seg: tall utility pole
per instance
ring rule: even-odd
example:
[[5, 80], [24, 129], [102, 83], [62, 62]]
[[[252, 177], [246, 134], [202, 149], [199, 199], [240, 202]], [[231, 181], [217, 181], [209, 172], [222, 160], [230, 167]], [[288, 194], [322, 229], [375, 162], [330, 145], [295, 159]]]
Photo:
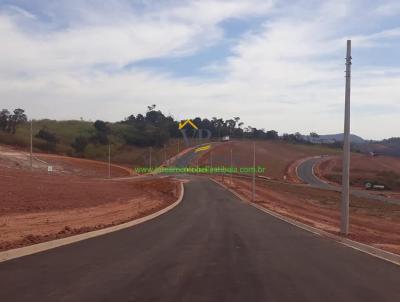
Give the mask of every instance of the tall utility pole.
[[252, 186], [252, 201], [255, 202], [255, 174], [256, 158], [256, 152], [255, 141], [253, 144], [253, 169]]
[[343, 153], [342, 185], [342, 193], [341, 216], [341, 229], [340, 227], [341, 234], [346, 235], [349, 233], [349, 183], [350, 161], [350, 100], [351, 78], [351, 59], [352, 61], [351, 52], [351, 40], [347, 40], [346, 70], [345, 104], [344, 136]]
[[[150, 170], [151, 170], [152, 166], [152, 147], [149, 147], [149, 170]], [[151, 171], [148, 171], [150, 172], [151, 172]]]
[[33, 167], [33, 121], [31, 118], [30, 125], [30, 168], [32, 171]]
[[111, 178], [111, 146], [109, 143], [108, 148], [108, 178]]
[[233, 156], [232, 147], [230, 150], [230, 184], [232, 187], [232, 172], [233, 160]]

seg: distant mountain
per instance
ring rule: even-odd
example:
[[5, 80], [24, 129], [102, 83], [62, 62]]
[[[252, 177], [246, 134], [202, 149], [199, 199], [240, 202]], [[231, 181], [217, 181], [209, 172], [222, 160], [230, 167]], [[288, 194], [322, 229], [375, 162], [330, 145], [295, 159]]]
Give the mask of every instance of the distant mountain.
[[[315, 143], [329, 143], [342, 142], [344, 138], [344, 133], [340, 133], [338, 134], [319, 135], [319, 137], [312, 137], [308, 135], [302, 137], [306, 140]], [[363, 144], [367, 142], [361, 137], [354, 134], [350, 134], [350, 142], [354, 144]]]
[[[392, 156], [400, 156], [400, 137], [394, 137], [386, 139], [379, 141], [365, 140], [361, 137], [354, 134], [350, 134], [350, 139], [352, 151], [355, 151], [367, 154], [385, 155]], [[305, 140], [317, 144], [333, 144], [339, 142], [343, 142], [343, 132], [338, 134], [319, 135], [318, 137], [312, 137], [309, 135], [301, 136]]]
[[400, 138], [392, 138], [388, 139], [385, 139], [381, 141], [372, 141], [354, 146], [354, 150], [355, 149], [363, 153], [370, 153], [372, 152], [376, 154], [381, 155], [400, 156]]

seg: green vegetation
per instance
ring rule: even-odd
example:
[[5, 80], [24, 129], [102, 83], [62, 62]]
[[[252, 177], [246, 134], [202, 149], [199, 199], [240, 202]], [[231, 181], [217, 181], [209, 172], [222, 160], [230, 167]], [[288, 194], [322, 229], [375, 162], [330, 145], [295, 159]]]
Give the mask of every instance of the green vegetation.
[[[178, 141], [182, 136], [179, 126], [180, 122], [156, 109], [156, 105], [147, 106], [147, 112], [144, 114], [130, 115], [122, 121], [112, 123], [99, 120], [93, 122], [78, 120], [59, 121], [47, 119], [33, 120], [33, 144], [35, 152], [48, 152], [92, 159], [106, 160], [108, 155], [108, 146], [110, 144], [114, 162], [132, 165], [146, 165], [150, 160], [150, 147], [151, 149], [153, 165], [161, 164], [166, 158], [175, 155], [178, 151]], [[293, 143], [307, 144], [299, 133], [291, 134], [285, 134], [280, 138], [277, 131], [271, 130], [267, 131], [249, 126], [244, 129], [239, 117], [226, 120], [220, 118], [204, 119], [198, 117], [191, 119], [199, 129], [209, 130], [212, 139], [218, 139], [224, 136], [243, 139], [281, 140]], [[0, 143], [11, 145], [26, 149], [30, 147], [30, 123], [27, 123], [27, 117], [22, 109], [15, 109], [12, 115], [5, 109], [0, 112]], [[188, 137], [195, 137], [196, 131], [186, 124], [185, 129]], [[199, 140], [193, 139], [194, 144]], [[181, 150], [183, 144], [181, 140]]]
[[12, 114], [6, 109], [4, 109], [0, 111], [0, 129], [4, 132], [15, 134], [16, 132], [16, 128], [18, 125], [27, 121], [27, 117], [25, 114], [23, 109], [15, 109]]

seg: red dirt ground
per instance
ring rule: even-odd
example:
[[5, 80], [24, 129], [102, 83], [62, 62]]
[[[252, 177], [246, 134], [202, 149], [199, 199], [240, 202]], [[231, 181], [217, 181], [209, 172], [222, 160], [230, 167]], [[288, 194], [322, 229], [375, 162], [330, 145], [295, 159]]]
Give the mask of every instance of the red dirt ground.
[[[88, 177], [101, 177], [103, 178], [108, 177], [108, 164], [104, 162], [96, 161], [92, 160], [75, 158], [55, 155], [40, 154], [35, 156], [36, 157], [56, 167], [57, 170], [64, 174], [71, 174], [83, 176]], [[132, 175], [132, 169], [127, 168], [119, 165], [111, 164], [111, 177], [121, 177], [128, 176]]]
[[[363, 186], [365, 180], [381, 182], [385, 184], [395, 191], [400, 191], [400, 157], [380, 156], [372, 157], [367, 155], [357, 154], [352, 154], [351, 159], [350, 181], [353, 186]], [[330, 157], [318, 164], [316, 171], [318, 175], [327, 180], [336, 183], [341, 183], [342, 160], [338, 157]]]
[[[36, 169], [32, 172], [23, 168], [10, 168], [0, 161], [0, 250], [4, 250], [67, 236], [113, 225], [147, 215], [167, 206], [174, 202], [179, 194], [179, 182], [171, 178], [152, 177], [111, 180], [56, 173], [49, 174]], [[87, 175], [95, 165], [89, 161], [87, 166], [80, 175]], [[74, 160], [65, 159], [66, 167], [71, 162], [75, 164]], [[99, 170], [95, 170], [95, 173], [89, 173], [90, 176], [96, 176]], [[119, 171], [113, 175], [120, 175]], [[60, 163], [58, 158], [56, 164]]]
[[[108, 163], [104, 162], [85, 159], [75, 158], [64, 156], [35, 153], [33, 157], [33, 170], [38, 171], [47, 172], [48, 166], [52, 166], [53, 170], [52, 174], [68, 174], [89, 177], [104, 178], [108, 178]], [[30, 170], [30, 158], [29, 154], [23, 151], [6, 146], [0, 145], [0, 168], [3, 167], [16, 168], [21, 169]], [[121, 177], [133, 175], [132, 169], [117, 165], [111, 163], [111, 177]]]
[[[307, 224], [335, 234], [339, 233], [339, 224], [340, 214], [339, 210], [340, 198], [340, 193], [336, 192], [312, 188], [306, 186], [258, 181], [256, 189], [256, 202], [264, 207]], [[349, 238], [384, 249], [388, 251], [400, 254], [400, 206], [387, 204], [361, 198], [352, 197], [350, 208], [350, 233]], [[232, 188], [243, 196], [249, 199], [251, 198], [251, 184], [249, 180], [238, 179], [234, 179]], [[230, 186], [228, 178], [225, 178], [225, 184]], [[216, 177], [217, 181], [221, 181], [221, 177]]]
[[[337, 150], [320, 146], [298, 145], [275, 141], [258, 141], [256, 144], [256, 165], [265, 167], [265, 171], [264, 176], [274, 179], [283, 180], [285, 175], [290, 181], [290, 174], [288, 171], [293, 163], [303, 158], [313, 156], [325, 154], [337, 154]], [[234, 141], [227, 143], [222, 143], [212, 147], [213, 166], [230, 166], [230, 149], [232, 149], [233, 159], [233, 166], [238, 167], [253, 167], [253, 143], [249, 141]], [[210, 151], [202, 153], [198, 163], [202, 166], [210, 164]]]

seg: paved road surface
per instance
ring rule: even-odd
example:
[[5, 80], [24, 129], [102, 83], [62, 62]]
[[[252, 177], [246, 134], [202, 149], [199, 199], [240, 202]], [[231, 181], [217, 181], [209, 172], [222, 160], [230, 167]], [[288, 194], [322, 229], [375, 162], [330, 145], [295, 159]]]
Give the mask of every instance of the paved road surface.
[[[341, 191], [341, 187], [336, 185], [332, 185], [324, 182], [313, 174], [313, 168], [315, 164], [321, 160], [321, 158], [311, 158], [301, 163], [297, 168], [297, 173], [300, 179], [309, 184], [313, 186], [318, 188], [332, 190], [337, 191]], [[355, 189], [351, 189], [351, 194], [356, 196], [368, 198], [379, 201], [387, 202], [395, 204], [400, 204], [400, 200], [389, 198], [382, 196], [368, 193], [368, 192]]]
[[174, 164], [175, 166], [180, 167], [185, 167], [189, 165], [189, 163], [193, 161], [196, 156], [196, 154], [193, 149], [190, 151], [184, 154], [177, 158]]
[[230, 193], [205, 178], [194, 178], [185, 185], [186, 193], [183, 201], [177, 208], [155, 219], [135, 227], [22, 258], [0, 263], [0, 301], [52, 301], [172, 301], [219, 301], [239, 302], [274, 301], [400, 301], [400, 267], [312, 234], [276, 219], [239, 200]]

